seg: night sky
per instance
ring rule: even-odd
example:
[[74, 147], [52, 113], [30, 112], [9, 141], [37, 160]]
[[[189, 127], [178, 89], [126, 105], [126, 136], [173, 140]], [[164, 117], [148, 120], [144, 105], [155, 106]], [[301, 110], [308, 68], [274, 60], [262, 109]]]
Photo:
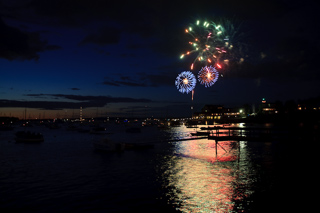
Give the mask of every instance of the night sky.
[[181, 72], [190, 69], [189, 59], [181, 60], [180, 55], [189, 48], [188, 43], [189, 38], [184, 31], [189, 25], [197, 20], [227, 23], [234, 28], [234, 46], [229, 56], [229, 62], [219, 71], [222, 75], [212, 87], [208, 88], [198, 84], [195, 89], [194, 101], [195, 111], [199, 111], [204, 104], [219, 104], [230, 107], [259, 103], [263, 97], [268, 101], [300, 100], [319, 97], [320, 86], [319, 61], [319, 44], [318, 7], [315, 1], [266, 0], [185, 1], [117, 1], [95, 0], [0, 0], [0, 116], [16, 116], [22, 118], [24, 111], [28, 110], [27, 117], [33, 118], [77, 116], [82, 105], [84, 117], [97, 116], [177, 116], [191, 116], [191, 94], [181, 94], [174, 85], [175, 77]]

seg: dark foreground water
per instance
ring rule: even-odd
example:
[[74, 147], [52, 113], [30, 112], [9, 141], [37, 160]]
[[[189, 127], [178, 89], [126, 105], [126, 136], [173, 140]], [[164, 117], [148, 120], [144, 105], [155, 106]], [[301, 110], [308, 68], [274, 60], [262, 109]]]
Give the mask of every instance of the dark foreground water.
[[317, 182], [318, 168], [314, 150], [317, 149], [315, 142], [305, 141], [284, 141], [263, 143], [251, 142], [221, 142], [218, 147], [218, 153], [216, 157], [215, 141], [206, 139], [185, 141], [173, 141], [182, 138], [190, 137], [189, 133], [195, 131], [184, 126], [172, 128], [168, 130], [159, 130], [153, 127], [142, 127], [142, 133], [130, 134], [125, 132], [123, 126], [108, 126], [109, 130], [116, 133], [109, 136], [113, 139], [128, 142], [146, 142], [154, 144], [154, 148], [143, 150], [126, 150], [120, 153], [108, 153], [98, 152], [93, 149], [92, 141], [105, 137], [72, 131], [67, 131], [65, 127], [55, 130], [51, 130], [44, 127], [33, 127], [29, 130], [42, 132], [45, 138], [45, 142], [38, 144], [14, 143], [14, 133], [20, 128], [6, 132], [0, 132], [0, 212], [16, 211], [27, 212], [79, 212], [83, 211], [98, 212], [254, 212], [276, 212], [301, 211], [306, 212], [318, 205], [315, 199], [319, 191]]

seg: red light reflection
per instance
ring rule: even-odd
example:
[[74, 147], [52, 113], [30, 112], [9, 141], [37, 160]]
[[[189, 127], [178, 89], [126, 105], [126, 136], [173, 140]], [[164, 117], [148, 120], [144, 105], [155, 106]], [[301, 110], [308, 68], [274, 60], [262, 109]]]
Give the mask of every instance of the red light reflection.
[[217, 161], [222, 162], [230, 161], [234, 161], [238, 159], [238, 154], [237, 149], [234, 148], [238, 145], [234, 142], [226, 141], [220, 142], [218, 143], [216, 148], [216, 142], [213, 140], [197, 140], [195, 141], [187, 141], [180, 144], [178, 150], [177, 155], [181, 155], [181, 156], [204, 160], [213, 163]]
[[217, 148], [217, 157], [216, 154], [216, 143], [212, 140], [195, 140], [191, 141], [186, 141], [176, 144], [176, 156], [174, 156], [174, 162], [169, 172], [171, 174], [168, 176], [171, 190], [168, 194], [172, 202], [178, 206], [177, 209], [183, 212], [230, 212], [234, 207], [235, 194], [234, 183], [237, 178], [237, 176], [232, 166], [227, 163], [220, 163], [223, 162], [233, 161], [237, 159], [237, 149], [234, 148], [234, 142], [220, 142]]
[[[243, 159], [247, 159], [246, 143], [241, 143], [229, 141], [222, 141], [218, 143], [214, 140], [203, 139], [195, 140], [179, 141], [174, 144], [174, 156], [166, 156], [166, 162], [165, 166], [166, 170], [162, 174], [165, 179], [164, 186], [167, 190], [166, 195], [169, 203], [175, 206], [176, 210], [183, 212], [233, 212], [236, 208], [236, 212], [240, 212], [245, 210], [243, 206], [239, 206], [239, 202], [252, 193], [251, 186], [255, 179], [246, 178], [250, 172], [248, 160], [239, 161]], [[197, 130], [184, 127], [174, 130], [174, 134], [186, 136]], [[224, 136], [229, 135], [228, 130], [223, 129], [219, 129], [219, 135]], [[239, 146], [241, 149], [241, 159], [237, 157], [240, 157]]]

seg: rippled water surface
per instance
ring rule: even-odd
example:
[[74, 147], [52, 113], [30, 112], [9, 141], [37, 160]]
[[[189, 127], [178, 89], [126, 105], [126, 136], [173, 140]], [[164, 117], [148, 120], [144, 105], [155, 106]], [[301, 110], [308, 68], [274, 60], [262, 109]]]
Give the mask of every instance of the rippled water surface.
[[[300, 196], [306, 185], [302, 186], [305, 181], [307, 172], [303, 164], [306, 148], [300, 156], [301, 147], [283, 142], [275, 142], [259, 143], [242, 141], [238, 143], [229, 141], [216, 144], [214, 140], [203, 139], [183, 141], [177, 140], [191, 137], [190, 133], [196, 130], [184, 126], [172, 128], [168, 130], [160, 130], [155, 127], [142, 127], [142, 133], [130, 134], [125, 132], [125, 128], [121, 126], [109, 125], [107, 129], [115, 134], [105, 136], [69, 131], [65, 127], [55, 130], [51, 130], [44, 127], [31, 127], [30, 131], [36, 131], [44, 133], [45, 142], [38, 144], [14, 143], [14, 134], [19, 128], [12, 131], [0, 132], [0, 210], [31, 211], [49, 212], [74, 211], [129, 212], [127, 211], [153, 212], [266, 212], [277, 209], [289, 209], [297, 204], [302, 202]], [[120, 153], [110, 153], [98, 152], [93, 149], [92, 142], [103, 137], [108, 137], [114, 140], [137, 143], [142, 142], [154, 144], [153, 149], [139, 150], [126, 150]], [[296, 180], [300, 180], [294, 185], [288, 183]]]

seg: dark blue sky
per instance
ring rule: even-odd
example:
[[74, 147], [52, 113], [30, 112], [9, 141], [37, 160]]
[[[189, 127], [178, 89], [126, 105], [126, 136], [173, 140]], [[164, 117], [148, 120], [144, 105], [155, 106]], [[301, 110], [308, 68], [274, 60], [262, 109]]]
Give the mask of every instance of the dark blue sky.
[[317, 24], [318, 17], [315, 2], [311, 1], [296, 2], [292, 1], [235, 1], [120, 1], [116, 2], [92, 0], [57, 0], [53, 1], [31, 0], [0, 0], [0, 115], [12, 115], [22, 117], [24, 109], [28, 107], [29, 117], [70, 116], [82, 105], [85, 116], [93, 116], [108, 113], [109, 116], [140, 116], [144, 114], [158, 116], [177, 116], [190, 115], [191, 94], [180, 94], [174, 84], [175, 78], [181, 71], [189, 70], [190, 65], [188, 60], [179, 60], [180, 55], [188, 48], [188, 38], [184, 31], [189, 24], [199, 20], [213, 21], [217, 23], [228, 20], [236, 28], [234, 47], [230, 54], [230, 64], [220, 71], [223, 75], [211, 88], [205, 88], [198, 84], [195, 90], [195, 110], [200, 110], [204, 104], [221, 104], [229, 107], [258, 103], [263, 97], [271, 101], [279, 100], [284, 101], [291, 99], [297, 100], [320, 96], [320, 78], [318, 66], [319, 56], [319, 34]]

